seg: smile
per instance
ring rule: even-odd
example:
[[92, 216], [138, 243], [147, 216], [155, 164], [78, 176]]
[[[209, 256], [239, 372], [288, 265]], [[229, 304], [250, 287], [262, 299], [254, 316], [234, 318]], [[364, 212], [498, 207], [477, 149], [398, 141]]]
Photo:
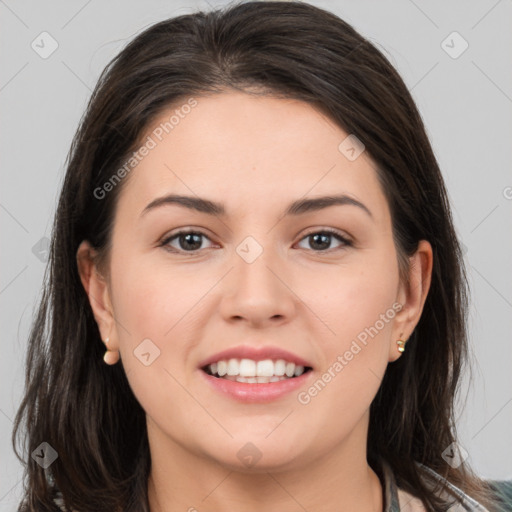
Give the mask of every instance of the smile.
[[212, 363], [203, 368], [207, 374], [218, 378], [244, 383], [259, 383], [264, 384], [298, 377], [312, 369], [292, 362], [281, 359], [274, 360], [270, 359], [259, 360], [230, 358]]

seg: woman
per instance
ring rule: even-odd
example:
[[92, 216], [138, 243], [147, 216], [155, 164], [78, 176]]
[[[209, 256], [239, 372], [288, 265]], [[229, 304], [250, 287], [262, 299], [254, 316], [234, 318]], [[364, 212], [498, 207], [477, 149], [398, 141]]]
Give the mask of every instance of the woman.
[[467, 287], [464, 268], [443, 181], [420, 116], [401, 78], [379, 51], [337, 16], [305, 3], [249, 2], [210, 12], [182, 16], [156, 24], [134, 39], [109, 65], [100, 78], [72, 146], [53, 231], [49, 280], [30, 336], [26, 393], [17, 415], [14, 440], [23, 421], [27, 427], [26, 496], [19, 510], [133, 511], [308, 510], [392, 511], [405, 510], [510, 510], [512, 482], [484, 482], [472, 473], [456, 440], [452, 406], [467, 353], [466, 325]]

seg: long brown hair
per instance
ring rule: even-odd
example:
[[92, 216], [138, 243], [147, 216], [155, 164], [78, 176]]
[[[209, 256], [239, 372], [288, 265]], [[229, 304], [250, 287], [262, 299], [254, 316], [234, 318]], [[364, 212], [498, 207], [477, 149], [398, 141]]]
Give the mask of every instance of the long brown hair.
[[[441, 455], [455, 439], [454, 402], [468, 355], [466, 327], [468, 287], [460, 245], [455, 232], [445, 186], [420, 115], [402, 79], [381, 52], [336, 15], [303, 2], [242, 2], [217, 10], [184, 15], [157, 23], [137, 36], [105, 68], [94, 91], [71, 146], [51, 238], [50, 255], [39, 309], [30, 333], [26, 365], [25, 394], [15, 419], [13, 439], [16, 454], [25, 465], [25, 495], [19, 511], [58, 510], [52, 500], [59, 490], [70, 510], [148, 512], [147, 487], [150, 459], [144, 411], [133, 394], [121, 365], [106, 366], [102, 358], [104, 347], [77, 269], [76, 250], [85, 238], [100, 252], [103, 261], [108, 261], [115, 204], [127, 178], [101, 199], [95, 191], [110, 179], [138, 144], [149, 124], [163, 109], [195, 96], [233, 90], [303, 100], [321, 109], [346, 132], [358, 136], [377, 165], [378, 175], [390, 207], [401, 278], [406, 280], [407, 260], [423, 238], [432, 244], [434, 259], [431, 286], [420, 321], [407, 344], [407, 350], [396, 362], [389, 364], [381, 386], [371, 406], [367, 457], [371, 465], [383, 456], [395, 473], [398, 485], [422, 499], [429, 512], [447, 508], [445, 502], [424, 485], [417, 462], [425, 464], [491, 509], [484, 482], [472, 473], [467, 463], [453, 469]], [[58, 458], [45, 470], [29, 455], [44, 441], [58, 453]], [[22, 435], [24, 457], [20, 457], [15, 446], [23, 424], [27, 430]]]

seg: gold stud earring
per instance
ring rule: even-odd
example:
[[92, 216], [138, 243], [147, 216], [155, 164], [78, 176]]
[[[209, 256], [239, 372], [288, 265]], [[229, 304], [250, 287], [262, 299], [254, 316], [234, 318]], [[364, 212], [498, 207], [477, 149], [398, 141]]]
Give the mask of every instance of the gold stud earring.
[[109, 336], [104, 342], [107, 346], [107, 350], [104, 355], [103, 359], [106, 364], [112, 365], [118, 362], [120, 356], [118, 350], [111, 350], [108, 348], [109, 338]]
[[406, 340], [397, 340], [396, 342], [398, 346], [398, 351], [402, 353], [405, 351], [405, 346]]

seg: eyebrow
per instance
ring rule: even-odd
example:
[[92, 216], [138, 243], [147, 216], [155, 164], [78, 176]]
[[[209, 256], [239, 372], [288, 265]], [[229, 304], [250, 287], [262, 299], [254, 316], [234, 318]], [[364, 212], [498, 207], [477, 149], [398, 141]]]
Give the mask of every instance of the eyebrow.
[[[150, 211], [162, 206], [172, 204], [179, 205], [186, 208], [210, 215], [217, 216], [226, 216], [226, 210], [224, 204], [197, 197], [172, 194], [157, 198], [148, 204], [141, 213], [141, 217]], [[293, 202], [289, 205], [285, 211], [284, 216], [295, 216], [310, 212], [318, 211], [336, 205], [348, 205], [355, 206], [361, 209], [373, 219], [371, 211], [361, 202], [349, 196], [343, 194], [341, 195], [332, 195], [306, 199], [300, 199]]]

